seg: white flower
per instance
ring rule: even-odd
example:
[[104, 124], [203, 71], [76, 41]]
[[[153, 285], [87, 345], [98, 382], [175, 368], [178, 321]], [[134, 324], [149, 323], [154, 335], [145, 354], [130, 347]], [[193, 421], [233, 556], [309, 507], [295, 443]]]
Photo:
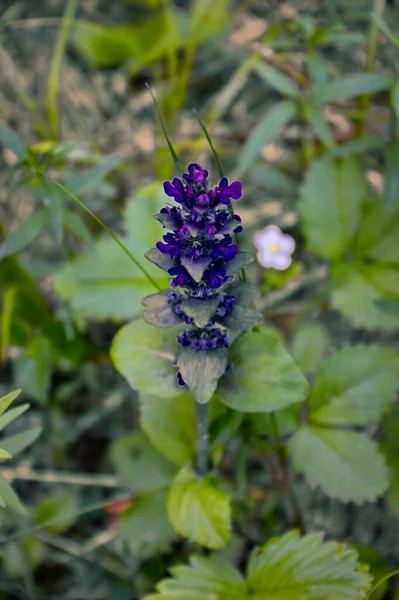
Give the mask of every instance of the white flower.
[[260, 231], [255, 232], [254, 237], [254, 243], [258, 250], [257, 257], [259, 262], [263, 267], [267, 268], [271, 267], [280, 270], [287, 269], [292, 263], [291, 255], [295, 247], [294, 239], [291, 236], [284, 234], [277, 226], [271, 225]]

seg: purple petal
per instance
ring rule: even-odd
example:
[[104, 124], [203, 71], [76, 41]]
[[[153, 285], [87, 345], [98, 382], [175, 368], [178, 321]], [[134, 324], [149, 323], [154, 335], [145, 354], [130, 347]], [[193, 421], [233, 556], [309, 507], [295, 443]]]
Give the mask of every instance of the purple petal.
[[229, 195], [233, 200], [237, 200], [241, 198], [242, 196], [242, 187], [243, 187], [241, 182], [236, 181], [231, 184], [226, 188], [225, 193]]

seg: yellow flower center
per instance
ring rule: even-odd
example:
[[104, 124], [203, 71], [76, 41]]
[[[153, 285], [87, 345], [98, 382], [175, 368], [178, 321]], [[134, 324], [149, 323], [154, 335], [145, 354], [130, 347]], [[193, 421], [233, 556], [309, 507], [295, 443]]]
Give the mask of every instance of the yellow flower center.
[[271, 244], [269, 248], [269, 250], [273, 253], [277, 253], [279, 250], [279, 248], [277, 244]]

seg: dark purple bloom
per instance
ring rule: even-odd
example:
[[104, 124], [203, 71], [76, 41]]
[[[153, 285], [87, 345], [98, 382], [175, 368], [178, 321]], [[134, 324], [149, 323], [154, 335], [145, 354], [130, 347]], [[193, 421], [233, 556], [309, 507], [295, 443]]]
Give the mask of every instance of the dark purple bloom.
[[232, 183], [229, 186], [227, 177], [223, 177], [220, 182], [218, 186], [210, 193], [211, 198], [217, 199], [220, 203], [228, 205], [230, 203], [230, 199], [237, 200], [242, 197], [242, 183], [237, 181]]
[[176, 376], [177, 382], [179, 386], [184, 386], [186, 385], [184, 380], [179, 370], [176, 374]]
[[232, 244], [232, 239], [230, 235], [226, 235], [223, 239], [217, 242], [214, 247], [212, 253], [213, 258], [217, 258], [222, 257], [224, 260], [229, 261], [235, 258], [239, 250], [237, 245]]
[[185, 199], [185, 188], [181, 180], [175, 177], [172, 182], [166, 181], [163, 183], [164, 190], [167, 195], [174, 198], [177, 203], [183, 203]]
[[173, 267], [168, 271], [170, 275], [176, 276], [170, 283], [171, 287], [175, 288], [178, 287], [183, 287], [192, 281], [191, 277], [184, 267], [180, 266], [176, 266], [178, 267]]
[[226, 270], [220, 265], [214, 264], [204, 273], [203, 280], [208, 284], [211, 289], [216, 289], [222, 286], [226, 281]]
[[197, 187], [205, 186], [208, 175], [208, 171], [200, 166], [198, 163], [192, 163], [188, 165], [188, 174], [182, 174], [182, 178], [190, 184], [194, 186], [199, 186]]

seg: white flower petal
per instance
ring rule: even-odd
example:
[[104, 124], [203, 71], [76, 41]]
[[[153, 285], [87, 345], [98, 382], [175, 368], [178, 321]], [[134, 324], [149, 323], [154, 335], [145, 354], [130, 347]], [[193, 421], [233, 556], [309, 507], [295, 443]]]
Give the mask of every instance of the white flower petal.
[[274, 267], [279, 270], [283, 270], [287, 269], [290, 265], [292, 261], [290, 256], [285, 255], [287, 254], [280, 253], [276, 253], [274, 256]]
[[288, 235], [284, 234], [280, 237], [279, 244], [279, 249], [282, 253], [291, 254], [294, 250], [295, 246], [295, 242], [293, 238]]

